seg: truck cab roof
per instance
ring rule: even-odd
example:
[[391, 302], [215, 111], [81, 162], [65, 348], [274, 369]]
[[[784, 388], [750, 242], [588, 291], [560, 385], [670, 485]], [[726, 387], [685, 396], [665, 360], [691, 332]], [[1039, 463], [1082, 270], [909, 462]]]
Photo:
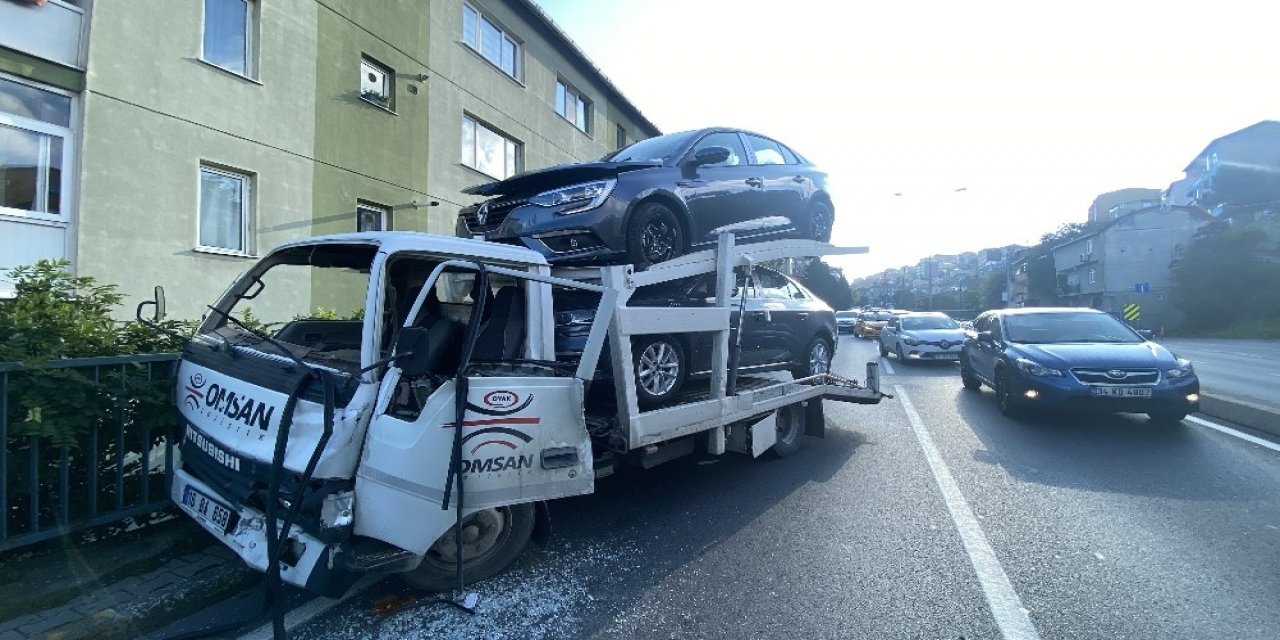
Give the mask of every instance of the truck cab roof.
[[335, 234], [306, 238], [282, 244], [275, 250], [305, 246], [329, 244], [374, 244], [387, 253], [406, 252], [425, 252], [437, 254], [455, 255], [461, 258], [475, 258], [538, 266], [548, 265], [544, 257], [539, 253], [519, 246], [429, 233], [409, 231], [386, 231], [382, 232], [363, 232]]

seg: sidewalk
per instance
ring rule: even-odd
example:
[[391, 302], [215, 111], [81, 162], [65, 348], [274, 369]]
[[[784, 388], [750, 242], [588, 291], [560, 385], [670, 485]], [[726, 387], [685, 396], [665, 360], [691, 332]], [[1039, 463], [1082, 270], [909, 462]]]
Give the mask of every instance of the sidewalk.
[[0, 640], [43, 638], [60, 640], [134, 638], [218, 602], [261, 581], [260, 575], [246, 568], [235, 555], [186, 518], [178, 518], [134, 532], [76, 547], [60, 546], [57, 539], [32, 550], [20, 549], [0, 555]]

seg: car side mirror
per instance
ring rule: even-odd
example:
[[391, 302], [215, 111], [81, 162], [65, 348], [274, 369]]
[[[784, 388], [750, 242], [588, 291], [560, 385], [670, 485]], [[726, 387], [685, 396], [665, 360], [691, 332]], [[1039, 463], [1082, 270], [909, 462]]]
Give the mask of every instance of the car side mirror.
[[711, 146], [700, 149], [694, 153], [690, 163], [694, 166], [713, 165], [722, 163], [729, 159], [730, 155], [730, 149], [720, 146]]
[[428, 361], [429, 351], [427, 330], [420, 327], [411, 327], [401, 329], [395, 348], [399, 367], [403, 377], [417, 377], [428, 373]]
[[981, 331], [976, 334], [976, 338], [978, 342], [983, 343], [989, 344], [994, 342], [994, 337], [992, 332], [988, 331]]
[[801, 300], [805, 300], [805, 295], [801, 292], [797, 292], [792, 295], [793, 299]]

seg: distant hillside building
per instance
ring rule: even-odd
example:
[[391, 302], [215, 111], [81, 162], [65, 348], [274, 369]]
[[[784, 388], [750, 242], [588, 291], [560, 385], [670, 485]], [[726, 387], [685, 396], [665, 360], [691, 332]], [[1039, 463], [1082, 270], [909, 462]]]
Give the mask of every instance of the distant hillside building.
[[1127, 188], [1105, 193], [1097, 196], [1090, 206], [1088, 213], [1088, 222], [1093, 223], [1099, 222], [1104, 223], [1109, 222], [1124, 214], [1159, 203], [1161, 199], [1161, 190], [1146, 188]]
[[1156, 328], [1173, 324], [1177, 319], [1169, 301], [1171, 278], [1170, 263], [1188, 246], [1197, 230], [1211, 218], [1195, 207], [1169, 207], [1153, 206], [1123, 215], [1094, 232], [1053, 248], [1053, 258], [1058, 280], [1059, 295], [1068, 306], [1089, 307], [1120, 314], [1128, 304], [1139, 304], [1141, 316], [1139, 323], [1143, 328]]
[[1164, 195], [1165, 202], [1172, 205], [1198, 206], [1215, 216], [1232, 215], [1243, 212], [1274, 211], [1280, 210], [1280, 121], [1263, 121], [1214, 140], [1187, 165], [1184, 178], [1169, 185]]

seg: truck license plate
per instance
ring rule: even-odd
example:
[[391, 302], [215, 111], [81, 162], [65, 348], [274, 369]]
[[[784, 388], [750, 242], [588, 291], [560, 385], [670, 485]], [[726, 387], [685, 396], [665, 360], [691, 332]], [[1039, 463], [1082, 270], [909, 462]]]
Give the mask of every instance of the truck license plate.
[[214, 525], [224, 532], [228, 529], [231, 518], [231, 511], [200, 491], [190, 486], [184, 488], [182, 499], [183, 504], [192, 510], [198, 518]]
[[1147, 387], [1136, 387], [1128, 386], [1108, 387], [1094, 386], [1092, 392], [1095, 397], [1141, 398], [1151, 398], [1151, 389]]

